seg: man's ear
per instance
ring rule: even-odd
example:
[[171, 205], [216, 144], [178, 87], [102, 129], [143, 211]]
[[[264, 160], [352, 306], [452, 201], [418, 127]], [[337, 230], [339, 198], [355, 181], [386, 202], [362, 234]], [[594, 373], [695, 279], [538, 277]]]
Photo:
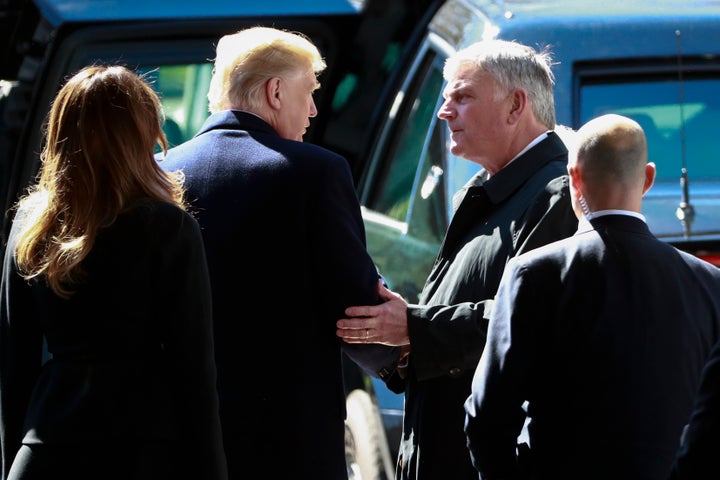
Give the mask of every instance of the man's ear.
[[514, 88], [510, 94], [511, 101], [509, 114], [509, 118], [512, 123], [515, 123], [519, 119], [527, 104], [527, 94], [523, 89], [519, 88]]
[[652, 162], [648, 162], [645, 167], [645, 179], [643, 187], [643, 197], [653, 185], [656, 177], [656, 165]]
[[580, 170], [578, 169], [577, 164], [569, 164], [567, 167], [568, 174], [570, 179], [570, 182], [574, 190], [579, 193], [584, 187], [583, 186], [582, 178], [580, 174]]
[[266, 81], [265, 86], [266, 101], [271, 108], [277, 110], [281, 108], [280, 92], [281, 88], [281, 79], [278, 77], [273, 77]]

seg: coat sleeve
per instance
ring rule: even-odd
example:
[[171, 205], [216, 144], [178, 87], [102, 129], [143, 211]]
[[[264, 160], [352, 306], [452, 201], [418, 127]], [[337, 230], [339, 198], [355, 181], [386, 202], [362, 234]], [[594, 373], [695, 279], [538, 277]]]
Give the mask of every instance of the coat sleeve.
[[[380, 303], [377, 287], [379, 274], [366, 248], [366, 238], [359, 200], [356, 193], [351, 172], [346, 160], [339, 156], [335, 156], [324, 164], [326, 168], [319, 177], [317, 212], [312, 230], [315, 234], [314, 249], [315, 266], [321, 270], [320, 277], [324, 279], [323, 289], [326, 289], [327, 312], [331, 321], [326, 327], [335, 335], [335, 321], [343, 316], [346, 307], [356, 305], [375, 305]], [[400, 348], [374, 344], [364, 345], [348, 344], [337, 339], [345, 353], [369, 374], [375, 377], [385, 377], [395, 369], [400, 353]]]
[[528, 394], [531, 366], [536, 359], [535, 349], [536, 333], [533, 327], [538, 323], [537, 310], [542, 310], [541, 302], [535, 293], [541, 290], [521, 266], [511, 259], [501, 281], [490, 320], [487, 343], [474, 374], [471, 393], [465, 403], [466, 418], [465, 430], [472, 462], [484, 479], [511, 479], [520, 478], [519, 464], [516, 452], [517, 440], [525, 419], [523, 404]]
[[167, 229], [177, 229], [164, 238], [170, 238], [164, 246], [156, 272], [167, 272], [159, 289], [165, 296], [161, 301], [163, 317], [167, 319], [164, 349], [169, 360], [171, 374], [178, 389], [177, 395], [182, 402], [182, 418], [185, 433], [183, 440], [189, 456], [187, 464], [188, 477], [222, 479], [227, 478], [227, 467], [223, 449], [216, 382], [217, 376], [214, 351], [211, 289], [203, 242], [198, 224], [190, 215], [178, 211], [175, 220]]
[[717, 445], [720, 428], [720, 341], [712, 350], [709, 360], [703, 370], [699, 389], [690, 419], [683, 435], [683, 440], [672, 466], [670, 480], [677, 480], [695, 478], [704, 478], [708, 472], [718, 471]]
[[19, 274], [14, 255], [20, 215], [19, 213], [9, 235], [9, 240], [5, 250], [2, 277], [0, 289], [0, 364], [0, 441], [2, 453], [2, 479], [6, 478], [15, 455], [21, 444], [26, 409], [42, 363], [42, 347], [43, 337], [40, 324], [36, 321], [37, 317], [30, 284]]

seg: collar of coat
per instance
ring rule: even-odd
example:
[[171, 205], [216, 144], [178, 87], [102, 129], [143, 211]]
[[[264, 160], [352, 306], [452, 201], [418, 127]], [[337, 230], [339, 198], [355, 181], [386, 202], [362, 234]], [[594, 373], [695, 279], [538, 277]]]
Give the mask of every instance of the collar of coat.
[[475, 187], [483, 187], [490, 201], [494, 204], [498, 204], [510, 196], [536, 172], [550, 162], [559, 161], [567, 163], [568, 150], [563, 142], [555, 132], [548, 132], [547, 137], [507, 165], [495, 174], [489, 178], [486, 170], [482, 170], [472, 177], [460, 191], [453, 197], [453, 205], [457, 208], [467, 193]]

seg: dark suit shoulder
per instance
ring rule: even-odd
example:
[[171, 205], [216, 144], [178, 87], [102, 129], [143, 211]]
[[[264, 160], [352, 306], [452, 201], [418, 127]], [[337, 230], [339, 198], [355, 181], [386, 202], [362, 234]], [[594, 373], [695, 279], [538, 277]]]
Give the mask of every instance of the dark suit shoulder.
[[312, 162], [320, 165], [330, 162], [340, 161], [347, 163], [346, 159], [339, 154], [321, 146], [315, 144], [285, 139], [278, 139], [279, 150], [286, 156], [299, 160]]
[[713, 279], [720, 284], [720, 268], [708, 262], [689, 253], [672, 246], [668, 245], [671, 248], [675, 249], [689, 266], [696, 271]]
[[169, 150], [164, 158], [159, 153], [156, 158], [162, 168], [169, 171], [182, 169], [190, 180], [198, 176], [208, 179], [227, 176], [228, 172], [251, 169], [256, 172], [264, 168], [276, 176], [283, 170], [290, 174], [297, 172], [312, 172], [316, 169], [323, 169], [327, 164], [340, 163], [350, 166], [347, 160], [339, 154], [318, 145], [283, 138], [270, 128], [253, 129], [253, 124], [228, 123], [205, 129], [193, 138]]

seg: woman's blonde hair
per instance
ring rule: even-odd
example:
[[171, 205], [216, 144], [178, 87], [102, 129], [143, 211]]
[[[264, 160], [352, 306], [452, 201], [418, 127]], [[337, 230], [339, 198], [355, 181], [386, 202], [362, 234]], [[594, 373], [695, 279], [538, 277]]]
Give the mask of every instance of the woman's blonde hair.
[[91, 250], [99, 230], [112, 224], [132, 200], [145, 197], [171, 202], [185, 209], [181, 174], [162, 171], [154, 157], [156, 143], [166, 152], [168, 145], [162, 127], [164, 117], [158, 96], [144, 78], [121, 66], [105, 66], [93, 65], [80, 70], [63, 86], [53, 101], [46, 123], [46, 135], [38, 181], [16, 205], [24, 214], [15, 254], [20, 270], [27, 279], [43, 276], [52, 290], [63, 298], [71, 297], [73, 284], [83, 277], [81, 263]]
[[212, 113], [230, 109], [256, 109], [260, 107], [264, 84], [270, 78], [291, 75], [305, 69], [311, 69], [317, 75], [326, 69], [326, 64], [318, 49], [307, 37], [302, 34], [269, 27], [253, 27], [222, 37], [217, 45], [213, 74], [208, 92], [209, 110]]

